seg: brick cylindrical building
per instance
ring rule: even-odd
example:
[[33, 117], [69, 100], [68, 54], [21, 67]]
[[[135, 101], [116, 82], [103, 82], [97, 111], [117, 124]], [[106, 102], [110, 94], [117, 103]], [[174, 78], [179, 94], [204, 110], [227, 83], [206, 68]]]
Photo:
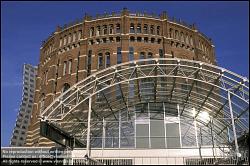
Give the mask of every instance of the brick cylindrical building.
[[197, 30], [194, 25], [188, 25], [182, 21], [169, 18], [165, 11], [159, 16], [151, 15], [144, 13], [130, 13], [126, 8], [120, 13], [107, 14], [93, 18], [87, 15], [80, 21], [61, 27], [57, 27], [56, 31], [43, 43], [40, 49], [40, 59], [38, 67], [38, 74], [36, 80], [36, 89], [32, 116], [27, 138], [27, 146], [53, 146], [54, 143], [45, 138], [40, 136], [39, 131], [40, 125], [38, 117], [41, 111], [48, 106], [53, 100], [70, 87], [97, 71], [108, 67], [114, 65], [132, 60], [148, 58], [180, 58], [205, 62], [216, 65], [214, 46], [211, 40]]

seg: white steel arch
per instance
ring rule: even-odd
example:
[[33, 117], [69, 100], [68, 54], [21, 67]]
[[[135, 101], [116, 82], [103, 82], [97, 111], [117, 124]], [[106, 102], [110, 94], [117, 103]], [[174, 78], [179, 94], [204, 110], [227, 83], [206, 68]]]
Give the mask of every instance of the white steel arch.
[[230, 137], [231, 134], [234, 138], [237, 152], [237, 138], [241, 133], [249, 130], [249, 80], [223, 68], [201, 62], [174, 58], [155, 58], [153, 59], [144, 59], [132, 61], [113, 66], [97, 72], [76, 84], [62, 94], [49, 105], [40, 115], [42, 119], [54, 124], [63, 130], [73, 135], [83, 135], [88, 136], [87, 140], [90, 140], [90, 130], [95, 131], [99, 130], [104, 118], [110, 118], [111, 121], [119, 121], [120, 111], [124, 109], [130, 119], [131, 108], [135, 108], [139, 103], [170, 103], [178, 105], [179, 116], [191, 120], [195, 119], [198, 123], [208, 127], [213, 121], [204, 119], [202, 112], [207, 112], [209, 117], [213, 119], [215, 134], [225, 140], [225, 133], [228, 129]]

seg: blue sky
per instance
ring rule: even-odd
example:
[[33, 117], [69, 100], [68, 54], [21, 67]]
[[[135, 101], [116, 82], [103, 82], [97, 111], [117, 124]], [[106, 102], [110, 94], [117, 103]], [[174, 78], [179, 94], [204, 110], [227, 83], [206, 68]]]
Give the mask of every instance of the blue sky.
[[21, 100], [22, 92], [22, 69], [24, 63], [29, 63], [33, 65], [37, 65], [39, 60], [39, 50], [42, 40], [46, 39], [55, 29], [57, 25], [63, 25], [78, 19], [82, 19], [85, 13], [92, 15], [104, 13], [105, 12], [120, 11], [123, 7], [127, 7], [131, 12], [142, 11], [153, 12], [159, 14], [165, 10], [169, 16], [179, 18], [191, 24], [195, 22], [200, 31], [212, 38], [216, 49], [216, 54], [219, 66], [223, 67], [248, 78], [249, 78], [249, 2], [172, 2], [156, 1], [152, 2], [146, 1], [134, 1], [124, 2], [120, 1], [104, 2], [92, 1], [82, 2], [50, 2], [1, 2], [1, 146], [8, 146], [9, 144]]

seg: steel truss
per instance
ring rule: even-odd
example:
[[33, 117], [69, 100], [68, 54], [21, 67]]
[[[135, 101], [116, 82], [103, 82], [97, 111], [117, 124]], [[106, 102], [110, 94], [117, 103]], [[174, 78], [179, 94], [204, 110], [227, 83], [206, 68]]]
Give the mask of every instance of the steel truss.
[[[157, 58], [153, 59], [144, 59], [132, 61], [113, 66], [94, 73], [85, 79], [77, 83], [57, 98], [44, 110], [40, 114], [41, 119], [55, 125], [70, 134], [86, 141], [87, 136], [87, 148], [89, 149], [91, 138], [101, 131], [104, 125], [104, 120], [120, 122], [125, 121], [130, 122], [134, 117], [136, 105], [144, 103], [170, 103], [178, 105], [179, 116], [188, 123], [189, 120], [191, 125], [195, 120], [199, 126], [210, 127], [215, 137], [221, 144], [229, 142], [231, 140], [235, 141], [236, 152], [238, 152], [237, 138], [244, 132], [249, 131], [249, 80], [223, 68], [201, 62], [174, 58]], [[203, 112], [208, 112], [209, 120], [204, 117]], [[130, 133], [121, 133], [125, 136]], [[194, 137], [197, 137], [197, 133], [194, 133]], [[185, 131], [184, 137], [188, 135]], [[121, 116], [121, 114], [126, 114], [126, 116]], [[107, 127], [112, 128], [112, 125]], [[212, 141], [215, 141], [213, 136]]]

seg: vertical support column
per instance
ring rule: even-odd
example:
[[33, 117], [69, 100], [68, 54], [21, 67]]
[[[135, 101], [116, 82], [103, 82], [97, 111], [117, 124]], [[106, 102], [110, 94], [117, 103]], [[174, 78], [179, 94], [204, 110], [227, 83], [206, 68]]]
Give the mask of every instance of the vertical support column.
[[149, 124], [149, 136], [148, 134], [149, 138], [149, 148], [151, 148], [151, 128], [150, 130], [151, 127], [150, 122], [151, 124], [150, 113], [150, 107], [148, 102], [148, 110]]
[[136, 149], [136, 117], [137, 119], [136, 114], [136, 109], [134, 109], [135, 113], [134, 111], [134, 117], [135, 115], [134, 120], [135, 118], [134, 123], [134, 144]]
[[120, 149], [121, 136], [121, 111], [119, 111], [119, 138], [118, 139], [119, 143], [119, 147]]
[[212, 127], [213, 123], [213, 119], [210, 117], [209, 116], [210, 122], [211, 127], [210, 127], [212, 142], [212, 150], [214, 159], [215, 159], [215, 155], [214, 148], [215, 150], [214, 145], [214, 141], [213, 128], [212, 129], [213, 125]]
[[[195, 135], [196, 143], [197, 149], [199, 146], [198, 142], [198, 138], [197, 129], [196, 119], [194, 116], [194, 123]], [[195, 108], [193, 108], [194, 115], [195, 115]]]
[[181, 130], [181, 122], [180, 113], [179, 104], [177, 104], [177, 108], [179, 121], [179, 128], [180, 142], [180, 146], [182, 149], [182, 143]]
[[228, 142], [231, 142], [230, 131], [229, 132], [229, 127], [227, 127], [227, 132], [228, 138]]
[[164, 127], [165, 141], [165, 148], [167, 148], [167, 143], [166, 130], [166, 122], [165, 124], [166, 118], [165, 107], [165, 103], [163, 102], [164, 118]]
[[237, 136], [234, 122], [233, 110], [232, 109], [231, 98], [230, 91], [228, 91], [228, 98], [229, 106], [231, 117], [232, 124], [234, 137], [235, 145], [235, 149], [237, 155], [239, 153], [239, 149], [237, 140]]
[[106, 130], [105, 125], [105, 120], [103, 116], [103, 127], [102, 140], [102, 149], [106, 148], [105, 147], [105, 128]]
[[200, 126], [200, 139], [201, 137], [199, 148], [200, 159], [202, 159], [202, 154], [201, 150], [202, 142], [202, 130]]
[[88, 117], [88, 121], [87, 136], [87, 156], [90, 157], [90, 131], [91, 127], [90, 129], [91, 119], [91, 110], [92, 112], [91, 106], [91, 102], [92, 98], [90, 96], [89, 99], [89, 104]]

